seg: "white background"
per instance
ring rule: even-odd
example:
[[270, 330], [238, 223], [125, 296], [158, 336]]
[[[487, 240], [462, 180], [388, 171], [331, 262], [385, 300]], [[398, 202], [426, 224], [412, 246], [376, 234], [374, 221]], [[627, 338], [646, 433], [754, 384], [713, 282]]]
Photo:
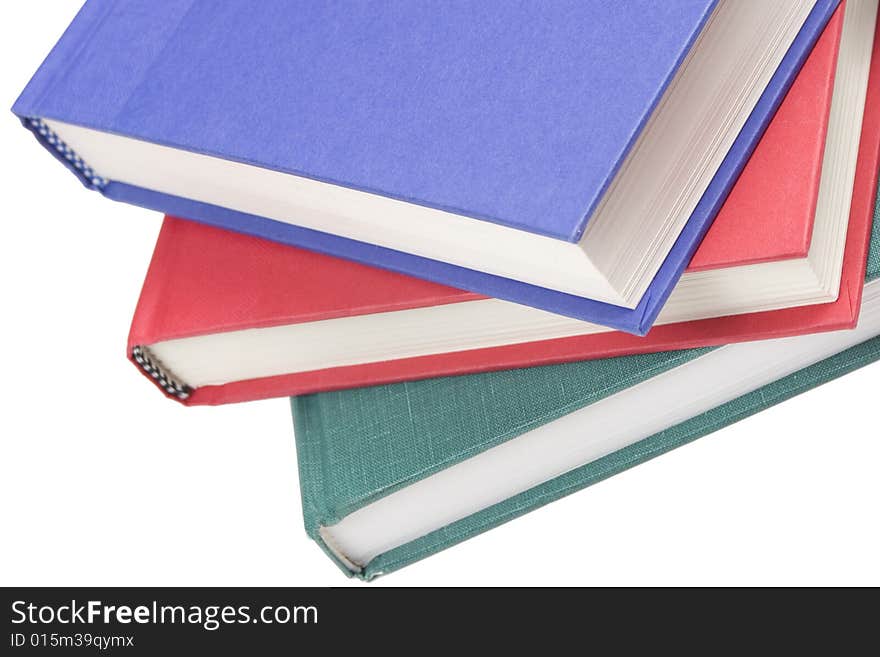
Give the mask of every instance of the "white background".
[[[185, 408], [167, 400], [123, 357], [129, 323], [161, 220], [157, 214], [111, 202], [83, 189], [77, 180], [39, 146], [10, 113], [0, 121], [3, 215], [0, 249], [3, 312], [0, 324], [0, 585], [366, 585], [345, 578], [305, 535], [302, 527], [292, 426], [286, 399], [216, 408]], [[679, 585], [880, 584], [880, 435], [880, 365], [874, 365], [368, 585]], [[8, 108], [80, 6], [76, 1], [0, 3], [0, 103]]]

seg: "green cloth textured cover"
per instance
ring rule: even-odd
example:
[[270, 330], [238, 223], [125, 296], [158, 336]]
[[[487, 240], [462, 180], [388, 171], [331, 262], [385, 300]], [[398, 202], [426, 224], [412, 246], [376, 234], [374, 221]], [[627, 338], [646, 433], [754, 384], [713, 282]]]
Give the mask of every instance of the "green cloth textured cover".
[[[353, 574], [333, 557], [318, 534], [319, 527], [333, 524], [358, 508], [444, 468], [706, 353], [712, 349], [692, 349], [507, 371], [435, 379], [318, 394], [292, 398], [304, 517], [307, 532], [347, 574]], [[509, 520], [739, 420], [880, 358], [880, 338], [874, 338], [714, 409], [374, 558], [357, 576], [367, 579], [391, 572]], [[867, 281], [880, 277], [880, 199], [878, 195], [868, 263]]]

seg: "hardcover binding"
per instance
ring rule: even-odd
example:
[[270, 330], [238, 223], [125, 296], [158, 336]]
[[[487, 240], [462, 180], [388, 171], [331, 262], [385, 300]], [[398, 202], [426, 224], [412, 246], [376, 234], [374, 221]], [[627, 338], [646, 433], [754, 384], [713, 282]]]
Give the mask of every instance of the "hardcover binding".
[[136, 345], [131, 350], [131, 359], [139, 368], [148, 377], [169, 397], [185, 402], [192, 393], [192, 388], [181, 382], [162, 366], [160, 362], [152, 356], [146, 347]]
[[[744, 127], [650, 287], [636, 308], [631, 310], [408, 254], [211, 205], [152, 191], [111, 180], [99, 190], [109, 198], [210, 223], [217, 226], [377, 266], [493, 297], [536, 307], [555, 313], [597, 323], [641, 336], [649, 330], [724, 199], [797, 72], [840, 0], [818, 0], [799, 34]], [[52, 82], [52, 74], [40, 71], [38, 80], [26, 89], [14, 109], [21, 117], [41, 116], [41, 100]], [[65, 47], [72, 47], [78, 37], [64, 34]], [[80, 25], [79, 33], [87, 30]]]
[[109, 181], [95, 172], [80, 156], [53, 132], [43, 120], [38, 118], [30, 118], [23, 120], [24, 125], [32, 131], [40, 142], [79, 177], [88, 188], [100, 191], [107, 185]]
[[[552, 480], [544, 484], [414, 541], [379, 556], [357, 572], [342, 568], [345, 573], [366, 580], [397, 570], [552, 502], [730, 425], [880, 359], [880, 338], [874, 338], [685, 422]], [[311, 536], [322, 542], [315, 526], [307, 528]], [[326, 551], [330, 548], [320, 545]]]

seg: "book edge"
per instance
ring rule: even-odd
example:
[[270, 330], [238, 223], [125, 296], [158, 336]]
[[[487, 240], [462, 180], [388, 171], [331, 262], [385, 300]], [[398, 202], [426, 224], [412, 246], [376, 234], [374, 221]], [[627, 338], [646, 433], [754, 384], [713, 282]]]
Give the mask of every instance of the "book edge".
[[636, 334], [645, 335], [655, 322], [674, 288], [731, 190], [810, 53], [839, 5], [841, 0], [818, 0], [770, 81], [706, 190], [640, 304], [641, 311]]
[[364, 568], [363, 577], [368, 580], [411, 564], [431, 554], [436, 553], [560, 498], [589, 486], [736, 422], [880, 359], [880, 337], [875, 337], [824, 360], [645, 439], [477, 513], [375, 558]]

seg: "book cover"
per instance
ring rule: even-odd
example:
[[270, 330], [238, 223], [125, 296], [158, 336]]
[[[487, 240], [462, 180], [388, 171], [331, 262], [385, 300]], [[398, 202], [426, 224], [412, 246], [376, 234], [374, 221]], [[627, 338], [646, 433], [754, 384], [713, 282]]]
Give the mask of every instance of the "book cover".
[[[880, 264], [880, 248], [872, 249], [870, 265], [875, 277], [866, 286], [866, 307], [859, 329], [724, 347], [674, 351], [512, 371], [436, 379], [292, 398], [304, 518], [307, 532], [346, 573], [367, 579], [394, 571], [523, 514], [721, 428], [880, 358], [880, 288], [876, 279]], [[679, 368], [730, 349], [764, 349], [776, 341], [779, 354], [806, 348], [805, 365], [788, 369], [767, 363], [764, 384], [735, 396], [722, 396], [686, 420], [665, 424], [664, 413], [675, 414], [675, 403], [663, 410], [650, 433], [633, 432], [623, 447], [610, 451], [601, 449], [581, 464], [495, 501], [488, 495], [486, 503], [470, 513], [451, 515], [449, 522], [413, 535], [361, 560], [340, 545], [334, 531], [348, 519], [419, 483], [469, 465], [492, 451], [627, 391], [635, 390], [659, 377], [674, 375]], [[456, 497], [485, 496], [489, 481], [477, 491], [467, 487], [474, 473], [445, 477], [461, 485]], [[600, 422], [596, 426], [582, 425], [572, 439], [593, 440], [612, 428]], [[550, 435], [546, 432], [540, 436], [540, 450], [552, 449]], [[417, 517], [426, 508], [418, 504], [409, 511]], [[664, 388], [675, 388], [675, 379], [668, 377]], [[504, 480], [504, 471], [492, 474]]]
[[[228, 403], [419, 379], [711, 345], [852, 327], [857, 317], [865, 271], [880, 146], [880, 50], [875, 47], [844, 256], [841, 294], [831, 303], [657, 326], [644, 339], [612, 331], [605, 332], [309, 370], [193, 387], [149, 355], [149, 344], [206, 334], [291, 325], [423, 307], [465, 303], [481, 298], [471, 293], [179, 219], [166, 218], [129, 336], [128, 355], [170, 397], [191, 405]], [[839, 12], [801, 73], [694, 259], [696, 270], [801, 256], [809, 245], [827, 109], [819, 99], [827, 101], [840, 21]]]
[[[442, 210], [459, 210], [476, 223], [503, 225], [559, 241], [579, 239], [592, 212], [715, 3], [701, 0], [671, 5], [643, 2], [610, 5], [602, 0], [539, 9], [528, 4], [468, 5], [469, 11], [442, 16], [447, 32], [425, 34], [426, 16], [441, 11], [431, 3], [390, 5], [384, 13], [329, 3], [294, 8], [286, 3], [227, 3], [221, 12], [204, 3], [149, 3], [90, 0], [13, 107], [38, 138], [90, 186], [115, 199], [407, 274], [643, 335], [653, 322], [833, 10], [837, 0], [818, 0], [656, 275], [634, 308], [611, 304], [543, 286], [277, 220], [252, 210], [228, 207], [103, 176], [34, 116], [299, 176]], [[432, 88], [416, 85], [407, 61], [453, 67], [448, 77], [432, 69]], [[443, 122], [425, 119], [424, 107], [448, 104]], [[527, 98], [530, 111], [511, 112], [513, 98]], [[326, 29], [347, 35], [328, 50]], [[457, 45], [460, 49], [439, 60], [425, 56]], [[487, 69], [500, 73], [486, 94]], [[547, 33], [564, 51], [545, 48]], [[559, 62], [591, 62], [573, 71]], [[633, 57], [644, 74], [632, 79]], [[247, 30], [226, 30], [228, 24], [247, 25]], [[494, 35], [486, 49], [485, 30]], [[472, 72], [462, 62], [477, 61]], [[479, 127], [480, 140], [470, 138]]]

